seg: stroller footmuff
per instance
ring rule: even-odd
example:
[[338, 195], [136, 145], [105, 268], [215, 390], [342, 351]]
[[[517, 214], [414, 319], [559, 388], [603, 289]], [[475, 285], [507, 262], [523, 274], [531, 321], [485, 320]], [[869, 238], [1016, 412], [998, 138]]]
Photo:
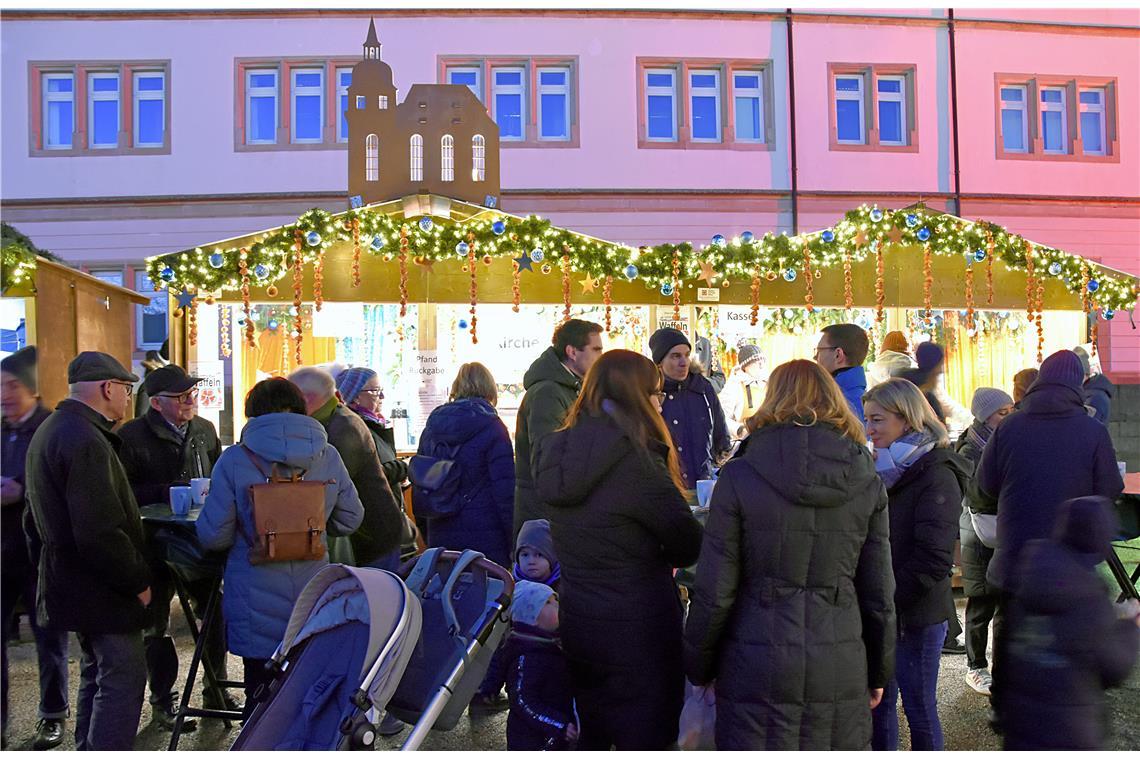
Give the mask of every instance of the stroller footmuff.
[[395, 690], [421, 633], [421, 611], [419, 602], [396, 574], [381, 570], [329, 564], [310, 580], [296, 603], [283, 640], [270, 662], [278, 672], [234, 743], [232, 750], [324, 750], [371, 747], [376, 732], [367, 715], [372, 708], [383, 708]]

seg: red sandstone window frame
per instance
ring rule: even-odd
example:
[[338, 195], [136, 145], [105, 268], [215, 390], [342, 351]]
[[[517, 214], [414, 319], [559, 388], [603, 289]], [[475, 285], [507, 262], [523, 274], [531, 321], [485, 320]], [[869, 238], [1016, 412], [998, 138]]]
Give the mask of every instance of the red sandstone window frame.
[[[827, 64], [829, 151], [863, 152], [918, 153], [919, 149], [917, 73], [917, 64], [831, 63]], [[857, 76], [863, 78], [863, 105], [865, 142], [858, 144], [840, 143], [838, 139], [836, 83], [836, 78]], [[906, 143], [901, 145], [881, 143], [880, 133], [877, 84], [880, 77], [902, 77], [904, 81], [903, 96], [905, 102], [903, 131]]]
[[[994, 74], [995, 156], [998, 160], [1045, 161], [1092, 163], [1120, 163], [1117, 101], [1118, 82], [1116, 77], [1029, 74], [999, 72]], [[1027, 148], [1025, 152], [1005, 151], [1001, 120], [1001, 91], [1002, 87], [1024, 87], [1026, 91]], [[1040, 92], [1042, 88], [1063, 88], [1065, 92], [1065, 120], [1067, 131], [1064, 153], [1046, 153], [1040, 127], [1041, 111]], [[1104, 154], [1085, 154], [1080, 130], [1080, 112], [1079, 95], [1082, 90], [1099, 89], [1104, 91], [1102, 129], [1104, 133]]]
[[[234, 152], [295, 151], [318, 150], [348, 150], [348, 141], [339, 139], [340, 122], [337, 108], [339, 103], [337, 70], [346, 68], [350, 69], [360, 62], [360, 58], [344, 57], [307, 57], [287, 58], [235, 58], [234, 81]], [[275, 143], [247, 144], [246, 127], [247, 72], [258, 69], [276, 71], [278, 79], [277, 109], [278, 123]], [[318, 142], [294, 143], [291, 125], [293, 108], [292, 97], [292, 74], [295, 69], [311, 69], [322, 68], [323, 78], [322, 139]]]
[[[29, 157], [146, 155], [162, 155], [171, 153], [171, 111], [172, 93], [171, 60], [152, 60], [111, 61], [101, 60], [69, 61], [32, 61], [28, 63], [29, 91]], [[119, 79], [119, 120], [118, 141], [116, 147], [100, 148], [93, 147], [90, 142], [88, 105], [90, 100], [88, 89], [91, 74], [116, 73]], [[148, 72], [162, 73], [164, 81], [164, 104], [163, 145], [135, 146], [134, 114], [135, 74]], [[70, 148], [46, 148], [43, 143], [44, 139], [43, 85], [44, 75], [65, 74], [72, 76], [73, 85], [72, 100], [72, 142]]]
[[[481, 92], [480, 99], [490, 114], [493, 85], [491, 73], [494, 68], [522, 68], [524, 75], [524, 139], [510, 139], [500, 138], [500, 150], [524, 148], [557, 149], [580, 148], [580, 115], [579, 56], [493, 56], [437, 55], [437, 83], [447, 84], [447, 71], [451, 68], [473, 68], [478, 70], [478, 86]], [[568, 100], [568, 139], [541, 138], [539, 134], [539, 70], [551, 68], [567, 68], [569, 93]]]
[[[774, 151], [776, 142], [773, 91], [772, 61], [767, 59], [664, 58], [654, 57], [637, 57], [635, 75], [637, 103], [637, 145], [639, 149], [691, 150]], [[719, 74], [720, 139], [716, 141], [693, 140], [690, 121], [691, 99], [690, 74], [694, 71], [716, 70]], [[675, 73], [675, 100], [677, 140], [649, 139], [647, 120], [647, 74], [654, 69], [672, 69]], [[760, 75], [761, 103], [764, 137], [763, 141], [736, 140], [734, 77], [735, 73], [756, 73]]]

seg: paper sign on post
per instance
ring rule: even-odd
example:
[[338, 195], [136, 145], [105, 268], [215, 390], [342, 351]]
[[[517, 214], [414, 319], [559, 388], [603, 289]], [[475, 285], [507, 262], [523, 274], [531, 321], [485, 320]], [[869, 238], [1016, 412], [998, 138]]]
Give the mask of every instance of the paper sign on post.
[[201, 382], [196, 385], [199, 391], [198, 404], [200, 410], [223, 410], [225, 405], [224, 393], [225, 391], [224, 362], [220, 360], [208, 360], [190, 363], [190, 375], [202, 378]]

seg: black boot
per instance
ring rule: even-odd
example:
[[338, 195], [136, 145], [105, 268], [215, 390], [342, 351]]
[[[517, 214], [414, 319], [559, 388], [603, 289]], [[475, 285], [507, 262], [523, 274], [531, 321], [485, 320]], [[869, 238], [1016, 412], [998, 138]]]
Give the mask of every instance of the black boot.
[[33, 750], [40, 751], [50, 749], [59, 746], [63, 740], [64, 720], [59, 718], [45, 718], [38, 721], [36, 735], [33, 744]]

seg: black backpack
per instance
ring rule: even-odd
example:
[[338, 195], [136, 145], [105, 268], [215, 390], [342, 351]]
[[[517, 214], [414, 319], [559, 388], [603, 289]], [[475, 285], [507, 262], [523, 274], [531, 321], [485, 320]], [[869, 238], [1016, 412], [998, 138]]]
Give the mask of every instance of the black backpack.
[[450, 445], [437, 441], [433, 446], [430, 454], [416, 454], [409, 460], [408, 477], [412, 484], [413, 510], [416, 517], [429, 519], [447, 517], [457, 514], [469, 498], [461, 493], [462, 470], [457, 460], [460, 444]]

